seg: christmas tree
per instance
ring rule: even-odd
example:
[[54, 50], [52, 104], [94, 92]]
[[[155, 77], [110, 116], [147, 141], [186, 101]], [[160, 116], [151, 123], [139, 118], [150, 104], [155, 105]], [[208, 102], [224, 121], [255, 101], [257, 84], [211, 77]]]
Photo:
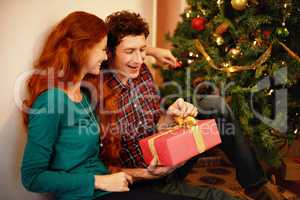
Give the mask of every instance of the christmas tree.
[[[300, 31], [300, 2], [295, 0], [187, 0], [188, 6], [181, 15], [182, 20], [178, 24], [173, 36], [167, 35], [167, 39], [172, 42], [173, 47], [172, 52], [179, 60], [181, 67], [176, 69], [163, 69], [162, 74], [165, 82], [176, 81], [184, 90], [178, 95], [178, 88], [173, 84], [166, 84], [161, 88], [162, 95], [166, 97], [166, 104], [173, 101], [172, 97], [180, 96], [193, 103], [194, 96], [200, 94], [215, 94], [224, 96], [230, 106], [244, 133], [254, 145], [261, 158], [265, 160], [272, 165], [277, 167], [280, 163], [280, 149], [290, 144], [298, 136], [300, 123], [299, 117], [300, 109], [299, 97], [295, 92], [291, 92], [299, 77], [300, 67], [299, 48], [300, 41], [299, 37]], [[208, 86], [204, 82], [217, 87], [218, 91]]]

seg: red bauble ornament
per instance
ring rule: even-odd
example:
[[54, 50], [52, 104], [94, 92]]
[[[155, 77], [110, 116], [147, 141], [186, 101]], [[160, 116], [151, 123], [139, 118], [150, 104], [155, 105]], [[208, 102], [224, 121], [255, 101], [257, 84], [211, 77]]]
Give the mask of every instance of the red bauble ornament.
[[178, 68], [182, 66], [182, 61], [176, 61], [176, 66], [174, 67]]
[[269, 39], [270, 36], [272, 32], [270, 31], [272, 30], [264, 30], [263, 33], [265, 39]]
[[198, 18], [193, 18], [192, 21], [192, 27], [194, 30], [201, 31], [205, 30], [205, 24], [207, 21], [207, 19], [203, 17], [196, 17]]

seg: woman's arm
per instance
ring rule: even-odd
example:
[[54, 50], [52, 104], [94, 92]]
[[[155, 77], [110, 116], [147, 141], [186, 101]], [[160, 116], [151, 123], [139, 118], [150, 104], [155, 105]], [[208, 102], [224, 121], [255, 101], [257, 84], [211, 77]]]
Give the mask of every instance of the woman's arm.
[[[56, 193], [69, 192], [76, 192], [83, 194], [92, 195], [94, 191], [94, 173], [71, 174], [63, 171], [54, 171], [50, 169], [50, 164], [54, 151], [54, 147], [59, 131], [60, 115], [57, 110], [57, 102], [49, 101], [48, 103], [48, 95], [46, 94], [39, 96], [34, 104], [33, 109], [39, 110], [39, 113], [34, 114], [30, 114], [28, 128], [28, 139], [26, 144], [21, 168], [22, 182], [26, 189], [33, 192], [52, 192]], [[47, 109], [49, 105], [53, 109]]]

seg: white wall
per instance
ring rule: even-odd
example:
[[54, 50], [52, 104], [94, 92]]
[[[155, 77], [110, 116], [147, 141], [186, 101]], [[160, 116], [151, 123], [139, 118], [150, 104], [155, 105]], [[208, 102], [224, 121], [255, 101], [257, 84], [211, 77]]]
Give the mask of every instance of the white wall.
[[[95, 14], [102, 18], [113, 12], [120, 10], [127, 9], [141, 13], [146, 18], [150, 25], [150, 32], [155, 24], [153, 20], [153, 5], [155, 5], [156, 0], [80, 0], [0, 0], [0, 28], [1, 32], [0, 39], [0, 82], [1, 80], [0, 89], [1, 93], [0, 104], [0, 183], [0, 199], [7, 199], [11, 200], [18, 199], [45, 199], [45, 197], [27, 192], [23, 188], [20, 182], [19, 168], [22, 157], [26, 135], [22, 129], [19, 112], [14, 101], [14, 90], [15, 82], [20, 75], [25, 71], [31, 68], [32, 63], [38, 54], [45, 36], [49, 31], [51, 27], [69, 13], [76, 10], [80, 10], [90, 12]], [[150, 43], [154, 44], [154, 37], [150, 36]]]

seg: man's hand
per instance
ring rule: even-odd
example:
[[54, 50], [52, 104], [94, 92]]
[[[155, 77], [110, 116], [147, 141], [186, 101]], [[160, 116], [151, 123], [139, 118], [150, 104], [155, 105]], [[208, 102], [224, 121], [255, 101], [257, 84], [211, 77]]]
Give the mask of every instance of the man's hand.
[[122, 168], [121, 170], [126, 173], [132, 176], [133, 178], [134, 183], [136, 181], [142, 181], [156, 179], [160, 178], [160, 176], [157, 176], [152, 174], [148, 172], [147, 168]]
[[154, 158], [151, 162], [147, 169], [147, 170], [150, 174], [154, 176], [161, 177], [165, 176], [171, 173], [178, 168], [182, 166], [187, 162], [185, 160], [184, 162], [177, 164], [179, 165], [171, 166], [158, 166], [158, 162], [157, 159]]
[[179, 98], [168, 108], [167, 113], [168, 115], [182, 117], [186, 118], [184, 117], [190, 116], [194, 117], [198, 114], [197, 107], [196, 108], [193, 104], [186, 102], [181, 98]]
[[157, 159], [154, 158], [151, 162], [147, 169], [147, 170], [150, 174], [155, 176], [162, 177], [167, 175], [173, 172], [176, 168], [177, 167], [162, 167], [157, 165], [158, 163]]
[[164, 66], [167, 65], [167, 66], [172, 68], [176, 68], [180, 66], [178, 63], [176, 58], [172, 55], [171, 51], [167, 49], [159, 48], [148, 47], [147, 50], [147, 55], [153, 56], [157, 61], [159, 65], [160, 64]]

